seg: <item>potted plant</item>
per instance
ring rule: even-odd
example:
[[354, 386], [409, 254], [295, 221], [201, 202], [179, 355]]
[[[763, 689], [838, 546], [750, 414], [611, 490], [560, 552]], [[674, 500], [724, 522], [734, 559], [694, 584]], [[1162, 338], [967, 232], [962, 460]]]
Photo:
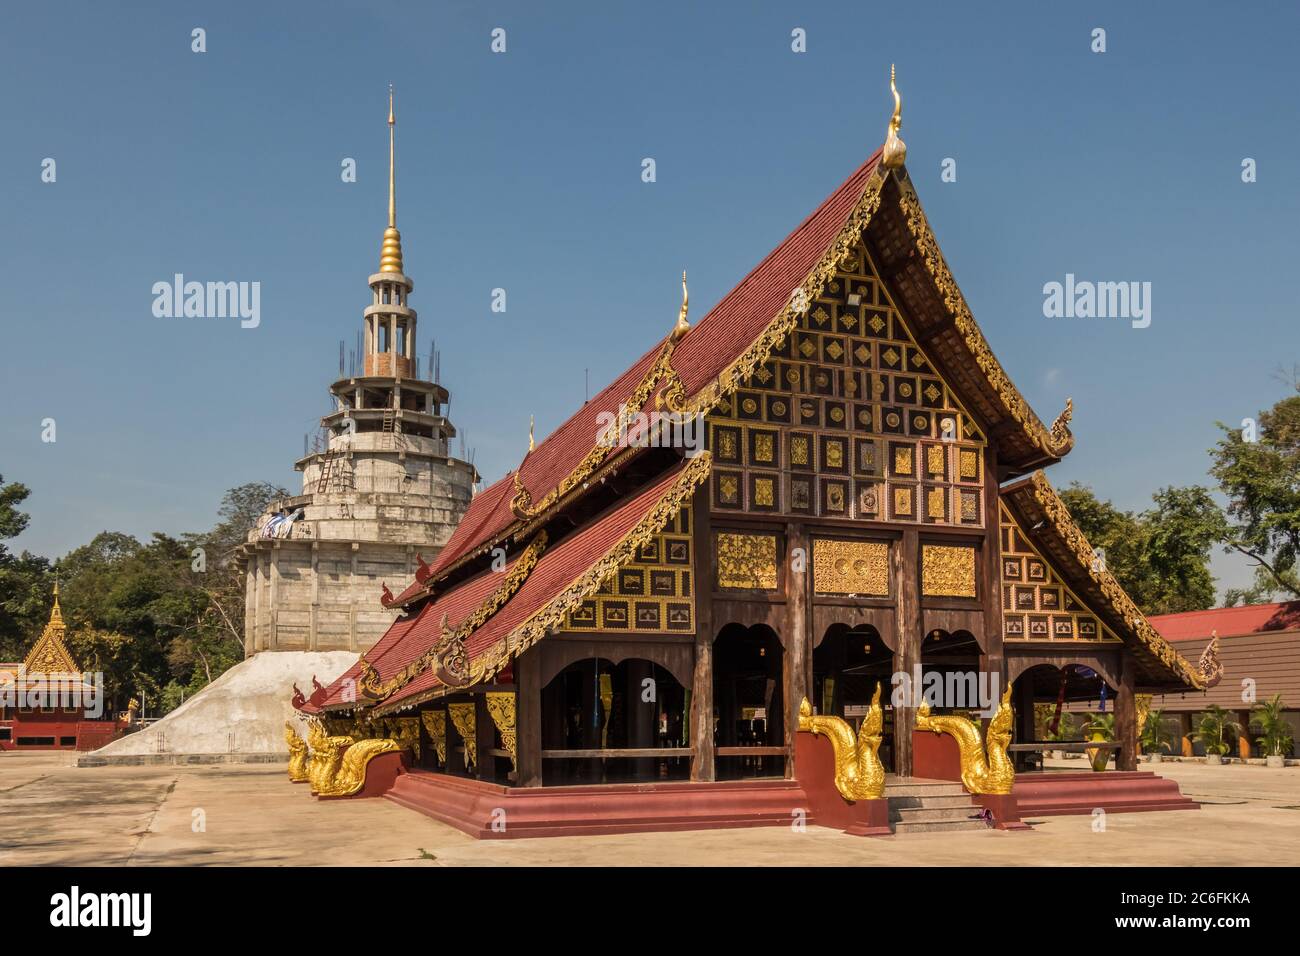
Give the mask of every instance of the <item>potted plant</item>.
[[1286, 756], [1291, 750], [1294, 740], [1291, 728], [1283, 713], [1283, 706], [1280, 694], [1276, 694], [1266, 703], [1257, 703], [1252, 713], [1251, 730], [1259, 734], [1256, 741], [1261, 747], [1265, 756], [1266, 765], [1270, 767], [1284, 767]]
[[1212, 765], [1222, 764], [1223, 755], [1229, 752], [1230, 748], [1226, 738], [1230, 736], [1235, 737], [1241, 733], [1241, 727], [1236, 721], [1232, 720], [1230, 714], [1218, 705], [1212, 705], [1200, 716], [1194, 736], [1204, 745], [1206, 754], [1206, 763]]
[[1165, 725], [1162, 711], [1158, 709], [1149, 712], [1146, 722], [1142, 730], [1140, 740], [1144, 754], [1148, 756], [1150, 762], [1161, 762], [1163, 752], [1171, 750], [1173, 740], [1173, 736]]
[[[1096, 714], [1084, 725], [1083, 730], [1090, 740], [1100, 742], [1113, 742], [1115, 738], [1115, 713]], [[1111, 751], [1107, 749], [1097, 748], [1090, 748], [1087, 752], [1094, 771], [1104, 771], [1110, 759]]]

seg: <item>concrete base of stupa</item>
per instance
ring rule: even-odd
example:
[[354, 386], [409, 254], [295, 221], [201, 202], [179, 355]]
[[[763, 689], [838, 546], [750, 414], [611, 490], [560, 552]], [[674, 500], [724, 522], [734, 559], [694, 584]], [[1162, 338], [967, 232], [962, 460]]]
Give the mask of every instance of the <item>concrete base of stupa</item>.
[[288, 760], [284, 731], [285, 720], [300, 720], [291, 703], [295, 683], [307, 695], [311, 694], [313, 676], [326, 686], [358, 659], [354, 652], [265, 652], [257, 654], [230, 669], [199, 693], [159, 721], [78, 758], [78, 766], [179, 763], [268, 762]]

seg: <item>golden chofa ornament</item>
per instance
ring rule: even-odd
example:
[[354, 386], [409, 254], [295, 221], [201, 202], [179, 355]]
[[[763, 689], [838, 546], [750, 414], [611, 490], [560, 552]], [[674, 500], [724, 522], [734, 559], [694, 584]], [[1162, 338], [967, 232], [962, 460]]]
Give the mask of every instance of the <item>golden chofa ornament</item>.
[[400, 234], [395, 225], [396, 214], [395, 197], [395, 147], [394, 136], [395, 118], [393, 100], [393, 89], [390, 84], [390, 107], [388, 117], [390, 139], [388, 226], [383, 235], [379, 273], [403, 274], [403, 261]]
[[891, 63], [891, 75], [890, 86], [894, 99], [894, 111], [889, 123], [888, 134], [883, 150], [882, 163], [886, 168], [902, 168], [906, 158], [906, 145], [897, 134], [901, 126], [901, 99], [896, 86], [894, 65]]

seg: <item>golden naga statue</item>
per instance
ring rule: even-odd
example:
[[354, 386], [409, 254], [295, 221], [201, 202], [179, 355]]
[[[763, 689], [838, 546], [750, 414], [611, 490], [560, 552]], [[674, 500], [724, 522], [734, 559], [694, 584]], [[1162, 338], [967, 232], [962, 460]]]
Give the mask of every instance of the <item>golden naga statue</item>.
[[883, 724], [883, 713], [880, 703], [881, 687], [878, 683], [867, 715], [855, 739], [852, 727], [843, 719], [833, 716], [814, 716], [807, 697], [800, 704], [798, 730], [829, 737], [834, 751], [836, 788], [846, 800], [853, 801], [880, 799], [884, 794], [885, 772], [878, 755]]
[[292, 782], [300, 782], [308, 780], [307, 766], [308, 762], [308, 748], [306, 743], [295, 729], [291, 721], [285, 721], [285, 739], [289, 749], [288, 777]]
[[368, 764], [376, 756], [402, 749], [396, 740], [389, 738], [370, 738], [357, 741], [348, 746], [342, 757], [341, 765], [335, 774], [315, 791], [321, 796], [346, 796], [354, 794], [361, 790], [365, 783]]
[[343, 751], [355, 742], [351, 736], [332, 736], [327, 734], [323, 724], [315, 718], [308, 725], [308, 743], [311, 749], [311, 754], [308, 764], [308, 778], [313, 793], [324, 792], [340, 769]]
[[1010, 703], [1011, 689], [1008, 685], [1002, 696], [999, 708], [988, 726], [987, 742], [982, 742], [979, 728], [975, 722], [966, 717], [953, 715], [932, 716], [928, 702], [923, 702], [917, 712], [915, 728], [953, 735], [959, 745], [962, 783], [968, 791], [974, 794], [1010, 794], [1014, 781], [1015, 771], [1007, 752], [1012, 737], [1014, 713]]

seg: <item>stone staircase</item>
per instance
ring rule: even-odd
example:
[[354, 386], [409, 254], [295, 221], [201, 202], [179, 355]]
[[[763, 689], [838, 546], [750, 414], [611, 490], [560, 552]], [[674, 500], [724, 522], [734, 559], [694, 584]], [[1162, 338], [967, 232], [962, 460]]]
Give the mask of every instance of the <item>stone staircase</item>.
[[886, 779], [885, 796], [889, 805], [890, 826], [896, 834], [902, 834], [989, 829], [988, 825], [981, 819], [974, 819], [981, 811], [959, 782], [895, 777], [891, 775]]

